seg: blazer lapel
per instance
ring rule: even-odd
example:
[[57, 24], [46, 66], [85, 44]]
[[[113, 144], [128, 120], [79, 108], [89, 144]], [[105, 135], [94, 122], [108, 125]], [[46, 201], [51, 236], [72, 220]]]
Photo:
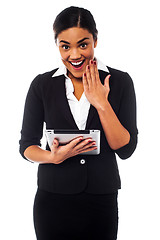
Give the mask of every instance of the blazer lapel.
[[106, 77], [111, 73], [107, 72], [104, 71], [100, 70], [99, 70], [99, 76], [102, 84], [104, 84], [104, 81]]
[[78, 126], [77, 126], [72, 114], [71, 110], [70, 109], [66, 95], [65, 84], [65, 77], [64, 75], [60, 75], [62, 76], [55, 77], [54, 82], [55, 80], [55, 99], [56, 103], [58, 106], [65, 119], [67, 120], [71, 127], [71, 129], [78, 129]]
[[[97, 114], [97, 112], [96, 108], [92, 105], [91, 104], [88, 116], [86, 125], [86, 129], [89, 129], [91, 122], [95, 114], [96, 112]], [[105, 72], [101, 70], [99, 70], [99, 76], [102, 84], [104, 84], [104, 80], [109, 73], [107, 72]]]
[[[65, 76], [63, 75], [59, 76], [54, 78], [55, 88], [55, 97], [56, 103], [58, 106], [61, 112], [70, 125], [71, 127], [71, 129], [78, 129], [78, 127], [74, 119], [71, 111], [68, 102], [66, 95], [65, 84]], [[93, 105], [90, 105], [89, 113], [88, 116], [86, 125], [86, 129], [89, 129], [91, 122], [94, 116], [97, 111]], [[99, 70], [99, 74], [102, 84], [104, 84], [104, 81], [105, 77], [110, 73]]]

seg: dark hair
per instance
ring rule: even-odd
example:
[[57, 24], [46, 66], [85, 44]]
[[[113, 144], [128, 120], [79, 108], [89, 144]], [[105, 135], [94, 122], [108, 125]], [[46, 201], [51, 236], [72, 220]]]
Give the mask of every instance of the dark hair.
[[96, 24], [94, 19], [93, 16], [89, 10], [82, 8], [72, 6], [65, 9], [57, 15], [57, 16], [54, 22], [53, 27], [54, 32], [55, 36], [55, 41], [57, 40], [58, 34], [59, 34], [63, 31], [69, 28], [76, 27], [80, 27], [88, 30], [93, 36], [94, 40], [97, 40], [97, 36], [98, 32], [96, 28]]

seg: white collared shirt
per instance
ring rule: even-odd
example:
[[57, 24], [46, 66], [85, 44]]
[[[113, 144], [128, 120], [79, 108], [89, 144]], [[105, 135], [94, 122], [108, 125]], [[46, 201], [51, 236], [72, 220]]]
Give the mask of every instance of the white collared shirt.
[[[83, 93], [79, 101], [78, 99], [77, 99], [73, 93], [74, 93], [74, 88], [73, 84], [71, 80], [67, 75], [67, 70], [64, 64], [52, 75], [52, 77], [56, 77], [61, 75], [65, 75], [66, 81], [65, 80], [66, 94], [67, 98], [72, 114], [75, 121], [80, 131], [85, 129], [89, 111], [90, 107], [90, 104], [85, 95], [83, 91]], [[98, 70], [102, 70], [106, 72], [109, 72], [108, 68], [99, 60], [96, 58]]]

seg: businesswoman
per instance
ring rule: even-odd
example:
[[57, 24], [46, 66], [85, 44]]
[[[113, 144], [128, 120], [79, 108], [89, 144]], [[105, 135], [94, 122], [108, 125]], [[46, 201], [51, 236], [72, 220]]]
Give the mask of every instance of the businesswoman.
[[[117, 239], [118, 221], [118, 206], [117, 202], [118, 190], [121, 186], [116, 158], [116, 154], [122, 159], [126, 159], [130, 157], [136, 148], [137, 142], [136, 109], [136, 104], [134, 88], [132, 80], [128, 73], [117, 70], [105, 65], [94, 56], [94, 49], [97, 45], [97, 35], [98, 33], [94, 19], [91, 13], [86, 9], [75, 7], [70, 7], [65, 9], [57, 16], [53, 25], [55, 40], [60, 52], [61, 58], [63, 63], [61, 67], [37, 76], [31, 83], [26, 99], [20, 143], [20, 152], [24, 158], [30, 161], [39, 163], [38, 174], [38, 187], [34, 203], [34, 223], [36, 235], [38, 240], [87, 239], [100, 239], [113, 240]], [[43, 133], [43, 125], [46, 122], [46, 129], [73, 129], [77, 130], [92, 129], [97, 129], [101, 131], [101, 146], [99, 155], [92, 155], [88, 152], [97, 148], [96, 143], [90, 138], [84, 139], [80, 136], [64, 146], [60, 146], [58, 140], [54, 139], [51, 149], [47, 145], [45, 150], [41, 148], [41, 140]], [[87, 155], [80, 154], [88, 151]]]

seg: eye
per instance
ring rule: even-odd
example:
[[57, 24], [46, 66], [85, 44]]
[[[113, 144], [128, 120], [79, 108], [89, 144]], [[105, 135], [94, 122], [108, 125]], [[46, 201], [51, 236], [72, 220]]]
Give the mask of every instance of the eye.
[[69, 46], [68, 45], [64, 45], [61, 47], [65, 50], [68, 50], [69, 48]]
[[86, 48], [87, 47], [87, 43], [83, 43], [79, 46], [82, 48]]

